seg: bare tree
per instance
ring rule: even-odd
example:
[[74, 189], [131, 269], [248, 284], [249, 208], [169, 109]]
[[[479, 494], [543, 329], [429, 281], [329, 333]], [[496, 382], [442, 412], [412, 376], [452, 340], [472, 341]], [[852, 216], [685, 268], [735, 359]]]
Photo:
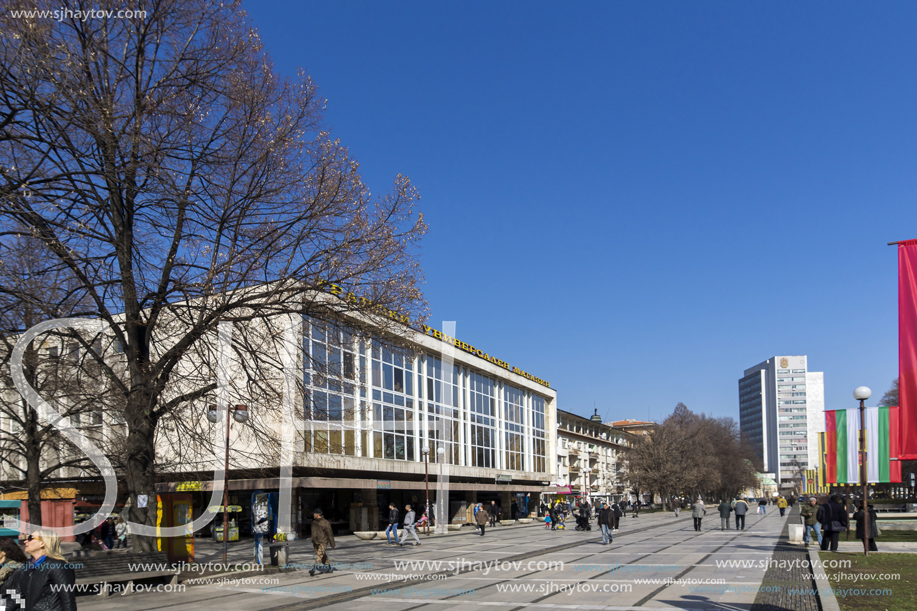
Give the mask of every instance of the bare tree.
[[885, 392], [882, 398], [879, 402], [878, 406], [897, 406], [899, 403], [899, 378], [896, 378], [892, 383], [892, 385], [889, 390]]
[[[427, 226], [412, 211], [417, 195], [407, 177], [397, 176], [391, 194], [373, 198], [359, 176], [357, 163], [322, 127], [323, 101], [307, 75], [291, 81], [278, 76], [239, 2], [152, 0], [134, 3], [146, 15], [131, 19], [54, 20], [0, 15], [0, 239], [7, 239], [24, 228], [52, 253], [54, 264], [66, 267], [94, 307], [92, 314], [108, 324], [124, 353], [124, 373], [119, 376], [101, 356], [96, 360], [122, 398], [127, 429], [124, 454], [132, 521], [155, 524], [155, 508], [138, 508], [137, 495], [154, 495], [157, 474], [155, 444], [160, 424], [185, 410], [201, 409], [216, 387], [211, 368], [192, 365], [195, 350], [212, 358], [213, 337], [219, 321], [232, 321], [241, 332], [250, 321], [306, 315], [334, 318], [345, 314], [355, 327], [373, 328], [396, 339], [407, 331], [400, 322], [426, 314], [415, 247]], [[237, 334], [233, 349], [243, 357], [252, 355]], [[152, 541], [141, 540], [141, 550], [152, 549]]]
[[693, 413], [683, 403], [679, 403], [671, 415], [646, 435], [639, 437], [627, 455], [628, 468], [636, 480], [663, 499], [664, 506], [672, 496], [684, 494], [714, 498], [730, 498], [755, 483], [755, 472], [750, 459], [754, 454], [741, 438], [737, 422], [728, 418], [715, 419]]
[[[0, 465], [8, 480], [21, 480], [26, 487], [30, 522], [41, 526], [41, 487], [50, 477], [62, 475], [61, 470], [70, 467], [84, 469], [92, 466], [59, 432], [53, 421], [40, 417], [13, 388], [10, 372], [12, 350], [19, 336], [25, 329], [54, 316], [79, 312], [82, 304], [65, 269], [48, 267], [44, 257], [48, 254], [39, 241], [28, 236], [0, 245], [0, 377], [3, 381], [0, 402]], [[95, 427], [101, 424], [100, 395], [85, 393], [86, 389], [97, 386], [94, 379], [85, 380], [87, 370], [80, 368], [80, 347], [51, 334], [45, 334], [26, 347], [22, 364], [25, 380], [42, 395], [55, 397], [58, 410], [66, 421], [93, 427], [90, 436], [99, 437]]]

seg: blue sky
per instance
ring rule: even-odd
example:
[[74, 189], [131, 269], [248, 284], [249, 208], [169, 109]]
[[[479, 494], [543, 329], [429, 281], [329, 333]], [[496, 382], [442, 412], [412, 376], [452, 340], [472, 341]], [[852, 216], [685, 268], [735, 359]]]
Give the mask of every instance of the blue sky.
[[746, 368], [776, 354], [808, 354], [810, 370], [825, 372], [826, 408], [852, 407], [855, 386], [870, 385], [877, 401], [897, 375], [897, 257], [889, 242], [917, 237], [917, 44], [917, 3], [781, 2], [287, 2], [263, 0], [244, 4], [280, 72], [308, 71], [327, 100], [326, 123], [360, 162], [363, 177], [374, 192], [387, 191], [396, 173], [408, 174], [422, 195], [420, 207], [431, 227], [420, 254], [434, 326], [455, 319], [459, 338], [550, 382], [558, 391], [560, 409], [610, 418], [662, 419], [680, 401], [696, 411], [738, 418], [737, 382]]

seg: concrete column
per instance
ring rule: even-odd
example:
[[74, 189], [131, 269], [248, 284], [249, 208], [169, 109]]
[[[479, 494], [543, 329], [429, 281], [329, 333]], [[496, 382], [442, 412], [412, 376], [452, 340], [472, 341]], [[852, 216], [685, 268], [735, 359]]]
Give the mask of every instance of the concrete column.
[[420, 419], [422, 414], [422, 402], [419, 398], [420, 391], [418, 382], [421, 356], [419, 355], [413, 359], [410, 375], [414, 378], [412, 385], [413, 390], [412, 397], [414, 402], [413, 421], [413, 431], [415, 451], [414, 453], [415, 461], [423, 462], [423, 453], [422, 455], [423, 440], [420, 435], [422, 428]]
[[458, 365], [457, 377], [455, 381], [457, 385], [457, 399], [458, 403], [455, 407], [458, 412], [458, 442], [459, 466], [466, 466], [466, 454], [465, 450], [467, 437], [466, 436], [466, 424], [468, 420], [464, 398], [464, 367]]
[[466, 445], [463, 450], [465, 457], [465, 465], [470, 466], [474, 465], [473, 456], [473, 449], [471, 443], [471, 423], [472, 415], [471, 408], [470, 389], [471, 383], [469, 370], [463, 369], [463, 386], [462, 391], [464, 404], [466, 413], [466, 419], [464, 424], [465, 432]]
[[523, 413], [524, 433], [523, 438], [524, 442], [523, 461], [523, 470], [527, 472], [534, 472], [533, 456], [534, 450], [533, 436], [531, 391], [525, 390], [523, 396]]

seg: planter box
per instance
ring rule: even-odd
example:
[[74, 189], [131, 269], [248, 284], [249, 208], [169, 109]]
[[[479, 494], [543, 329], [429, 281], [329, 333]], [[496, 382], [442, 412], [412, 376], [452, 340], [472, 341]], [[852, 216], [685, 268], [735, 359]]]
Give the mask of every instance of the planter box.
[[518, 520], [518, 522], [521, 524], [529, 524], [533, 522], [533, 519], [531, 518], [523, 518]]
[[515, 520], [500, 520], [499, 523], [504, 526], [509, 526], [515, 524]]
[[449, 531], [460, 531], [463, 526], [463, 524], [448, 524], [447, 527]]
[[377, 536], [377, 532], [373, 531], [362, 531], [352, 533], [357, 537], [362, 540], [372, 540]]

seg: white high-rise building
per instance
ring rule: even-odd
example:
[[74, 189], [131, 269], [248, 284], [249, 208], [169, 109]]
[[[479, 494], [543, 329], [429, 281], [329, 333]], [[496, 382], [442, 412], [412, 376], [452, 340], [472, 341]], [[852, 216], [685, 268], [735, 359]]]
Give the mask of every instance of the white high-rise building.
[[745, 370], [744, 375], [739, 381], [740, 429], [757, 448], [766, 472], [773, 473], [780, 487], [792, 487], [794, 480], [802, 479], [801, 471], [816, 466], [818, 452], [816, 431], [824, 429], [824, 374], [820, 372], [808, 372], [807, 357], [803, 356], [776, 356]]

